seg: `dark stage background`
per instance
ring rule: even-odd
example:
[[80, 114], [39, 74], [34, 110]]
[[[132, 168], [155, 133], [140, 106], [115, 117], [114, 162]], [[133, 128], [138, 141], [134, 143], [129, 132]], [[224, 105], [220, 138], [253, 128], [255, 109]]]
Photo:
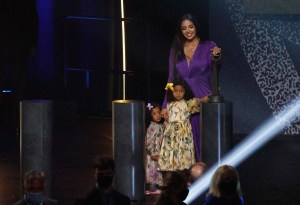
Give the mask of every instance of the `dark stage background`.
[[[228, 0], [216, 1], [200, 0], [178, 1], [167, 0], [162, 2], [157, 0], [142, 3], [136, 0], [125, 1], [127, 68], [127, 75], [126, 99], [133, 99], [162, 102], [168, 69], [168, 55], [177, 20], [183, 13], [190, 12], [196, 15], [200, 20], [201, 40], [210, 39], [216, 42], [223, 50], [220, 78], [221, 94], [233, 104], [233, 133], [248, 134], [270, 117], [276, 117], [281, 110], [286, 107], [288, 102], [298, 95], [300, 86], [298, 73], [300, 62], [298, 57], [299, 49], [299, 18], [297, 2], [291, 11], [285, 7], [278, 0], [272, 11], [265, 2], [260, 4], [255, 1]], [[120, 9], [119, 1], [102, 0], [72, 1], [68, 0], [54, 1], [37, 1], [38, 19], [38, 45], [35, 57], [30, 59], [30, 65], [28, 73], [30, 89], [28, 98], [51, 99], [58, 101], [66, 101], [74, 103], [77, 107], [79, 114], [89, 116], [111, 115], [111, 100], [122, 99], [122, 55]], [[282, 129], [285, 134], [299, 134], [299, 122]]]
[[[300, 63], [299, 57], [300, 47], [300, 10], [298, 1], [210, 0], [153, 0], [149, 1], [125, 0], [127, 68], [127, 86], [126, 93], [127, 99], [162, 102], [168, 69], [168, 55], [177, 20], [183, 13], [190, 12], [196, 15], [200, 21], [201, 40], [209, 39], [215, 41], [222, 49], [222, 66], [220, 72], [221, 95], [233, 105], [233, 131], [236, 144], [258, 127], [267, 119], [276, 117], [280, 111], [287, 107], [290, 100], [299, 95], [300, 83], [299, 75]], [[111, 100], [122, 99], [122, 56], [120, 6], [119, 0], [27, 0], [28, 4], [7, 0], [3, 0], [1, 8], [1, 29], [15, 28], [14, 36], [3, 36], [0, 31], [2, 53], [14, 51], [14, 47], [5, 47], [3, 42], [13, 42], [15, 37], [22, 42], [37, 42], [36, 54], [30, 58], [26, 74], [28, 78], [27, 99], [49, 99], [55, 102], [55, 114], [60, 117], [109, 117], [111, 113]], [[299, 200], [299, 178], [297, 174], [300, 170], [299, 121], [287, 126], [282, 123], [282, 134], [239, 166], [243, 186], [248, 204], [296, 204]], [[1, 114], [5, 119], [2, 123], [2, 130], [11, 126], [9, 121], [14, 114], [10, 106], [14, 93], [4, 93], [1, 97]], [[1, 140], [1, 149], [6, 146], [7, 136], [0, 132]], [[19, 13], [10, 13], [5, 10], [18, 8]], [[2, 77], [9, 81], [7, 72], [2, 72]], [[11, 88], [8, 83], [0, 85], [7, 90]], [[36, 4], [37, 16], [32, 14]], [[23, 47], [31, 46], [25, 43]], [[34, 23], [38, 19], [38, 26]], [[4, 66], [2, 58], [0, 62]]]

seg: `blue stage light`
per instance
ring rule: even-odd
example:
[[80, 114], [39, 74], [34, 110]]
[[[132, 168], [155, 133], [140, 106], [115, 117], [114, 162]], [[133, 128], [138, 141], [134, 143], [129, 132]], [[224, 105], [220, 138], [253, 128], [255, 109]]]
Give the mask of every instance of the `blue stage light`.
[[205, 174], [190, 187], [190, 191], [188, 196], [185, 201], [185, 203], [189, 204], [207, 189], [209, 185], [212, 176], [216, 169], [220, 166], [227, 164], [235, 167], [241, 163], [258, 149], [260, 148], [282, 131], [283, 125], [288, 125], [300, 115], [300, 98], [298, 98], [287, 105], [285, 110], [284, 110], [276, 116], [276, 119], [273, 117], [257, 129], [238, 145], [234, 149], [229, 152], [222, 158], [220, 163], [217, 163], [210, 168]]
[[2, 90], [2, 93], [12, 93], [12, 90], [8, 90], [4, 89], [6, 90]]

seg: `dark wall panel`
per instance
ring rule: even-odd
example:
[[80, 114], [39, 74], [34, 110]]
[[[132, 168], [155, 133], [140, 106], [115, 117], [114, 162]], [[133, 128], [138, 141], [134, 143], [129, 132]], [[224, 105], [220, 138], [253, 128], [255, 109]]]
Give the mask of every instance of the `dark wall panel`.
[[[283, 110], [288, 107], [288, 103], [298, 95], [300, 90], [300, 79], [298, 73], [300, 66], [296, 53], [299, 53], [300, 31], [299, 27], [300, 23], [298, 15], [257, 15], [244, 13], [244, 1], [233, 0], [219, 1], [214, 0], [210, 2], [210, 38], [217, 42], [222, 49], [222, 69], [220, 75], [222, 93], [226, 99], [233, 102], [233, 124], [235, 133], [249, 133], [257, 127], [265, 120], [270, 117], [276, 117]], [[290, 125], [286, 124], [282, 124], [285, 134], [299, 134], [299, 123], [296, 122]]]

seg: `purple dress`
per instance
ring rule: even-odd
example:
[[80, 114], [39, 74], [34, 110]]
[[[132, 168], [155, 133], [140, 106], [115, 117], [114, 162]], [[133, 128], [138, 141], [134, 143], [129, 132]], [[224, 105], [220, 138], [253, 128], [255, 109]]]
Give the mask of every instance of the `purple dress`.
[[[212, 67], [212, 62], [211, 49], [217, 45], [212, 41], [206, 41], [204, 42], [200, 42], [197, 47], [194, 54], [191, 59], [189, 65], [186, 57], [180, 58], [179, 56], [176, 63], [177, 71], [177, 76], [178, 76], [185, 80], [190, 87], [193, 93], [195, 98], [201, 98], [205, 96], [210, 95], [212, 91], [211, 81]], [[193, 135], [196, 161], [201, 161], [200, 150], [200, 112], [191, 116], [190, 121], [191, 122]], [[174, 66], [174, 52], [171, 48], [169, 59], [169, 73], [168, 82], [172, 82], [174, 79], [173, 64]], [[163, 108], [166, 108], [167, 102], [165, 97], [163, 105]]]

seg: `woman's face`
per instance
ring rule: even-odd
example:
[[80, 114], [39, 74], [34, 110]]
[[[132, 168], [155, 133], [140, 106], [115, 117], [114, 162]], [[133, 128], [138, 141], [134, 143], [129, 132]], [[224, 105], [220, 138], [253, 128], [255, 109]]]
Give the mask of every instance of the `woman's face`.
[[184, 37], [188, 40], [193, 40], [196, 36], [196, 28], [192, 21], [188, 20], [184, 20], [183, 22], [182, 20], [181, 26], [181, 30]]

